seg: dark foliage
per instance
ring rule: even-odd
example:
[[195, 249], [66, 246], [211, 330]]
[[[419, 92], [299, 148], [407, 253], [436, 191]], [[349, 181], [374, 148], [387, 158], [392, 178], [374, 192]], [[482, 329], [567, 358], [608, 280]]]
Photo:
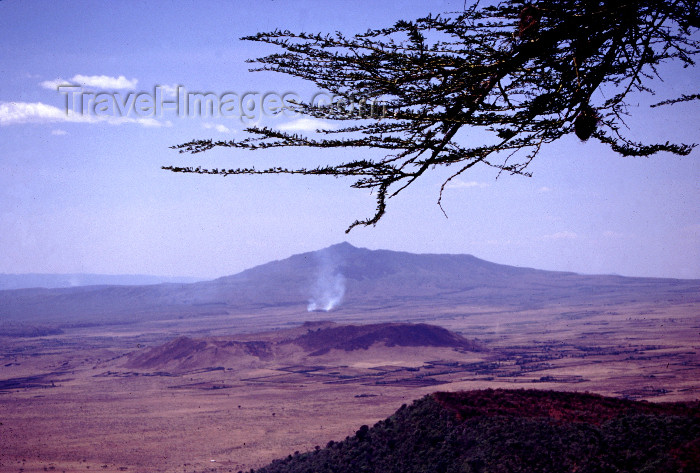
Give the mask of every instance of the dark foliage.
[[588, 140], [596, 130], [598, 125], [599, 119], [597, 112], [593, 108], [588, 105], [584, 105], [574, 121], [574, 126], [577, 137], [583, 141]]
[[[330, 106], [316, 103], [298, 103], [296, 109], [308, 117], [351, 122], [336, 130], [320, 130], [308, 136], [257, 127], [247, 129], [251, 136], [239, 141], [195, 140], [172, 147], [182, 152], [198, 153], [218, 146], [253, 150], [282, 147], [340, 148], [344, 147], [384, 149], [389, 154], [376, 160], [364, 155], [348, 162], [313, 168], [239, 168], [163, 167], [174, 172], [209, 174], [291, 174], [345, 176], [357, 178], [352, 187], [373, 190], [378, 203], [374, 216], [350, 225], [375, 225], [385, 213], [388, 198], [394, 197], [426, 172], [440, 165], [453, 170], [445, 183], [478, 164], [492, 166], [500, 172], [528, 175], [527, 167], [542, 147], [573, 131], [582, 139], [595, 138], [623, 156], [648, 156], [664, 151], [686, 156], [694, 146], [667, 143], [647, 144], [632, 142], [621, 133], [630, 92], [649, 92], [659, 64], [672, 61], [691, 66], [700, 44], [692, 35], [700, 25], [697, 0], [539, 0], [532, 2], [508, 0], [495, 5], [471, 7], [463, 12], [397, 22], [394, 26], [349, 37], [339, 34], [313, 34], [276, 31], [243, 38], [276, 46], [283, 51], [256, 60], [261, 66], [253, 70], [272, 71], [302, 78], [341, 98]], [[686, 95], [665, 104], [696, 99], [697, 95]]]
[[700, 410], [697, 405], [676, 404], [660, 405], [606, 398], [594, 395], [540, 391], [485, 390], [460, 393], [440, 393], [420, 399], [408, 407], [404, 406], [392, 416], [370, 428], [362, 426], [355, 435], [340, 442], [329, 442], [326, 448], [277, 460], [257, 473], [340, 473], [344, 472], [391, 473], [564, 472], [609, 472], [622, 473], [699, 472], [698, 453], [700, 442]]

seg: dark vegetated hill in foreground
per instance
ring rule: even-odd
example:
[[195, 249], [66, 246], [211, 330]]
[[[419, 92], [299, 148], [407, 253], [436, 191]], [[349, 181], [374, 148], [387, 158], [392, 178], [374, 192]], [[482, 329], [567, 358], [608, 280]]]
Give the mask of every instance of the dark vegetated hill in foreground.
[[370, 428], [362, 426], [354, 436], [311, 452], [287, 457], [258, 470], [258, 473], [322, 473], [331, 472], [404, 473], [567, 472], [590, 473], [659, 473], [663, 472], [696, 473], [700, 471], [700, 407], [696, 404], [654, 404], [610, 398], [589, 394], [526, 390], [486, 390], [457, 393], [437, 393], [418, 400], [408, 407], [404, 405], [394, 415]]

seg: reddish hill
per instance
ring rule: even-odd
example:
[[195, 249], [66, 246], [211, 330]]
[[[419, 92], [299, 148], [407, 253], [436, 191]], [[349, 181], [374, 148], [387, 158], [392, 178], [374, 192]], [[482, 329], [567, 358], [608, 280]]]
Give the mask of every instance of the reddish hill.
[[409, 346], [452, 347], [475, 351], [479, 350], [476, 344], [459, 335], [441, 327], [426, 324], [388, 323], [381, 324], [359, 325], [347, 325], [327, 327], [321, 327], [314, 330], [310, 329], [308, 333], [293, 340], [292, 343], [298, 344], [313, 356], [323, 355], [332, 349], [348, 351], [366, 349], [377, 343], [382, 343], [389, 347], [400, 346]]
[[194, 339], [187, 337], [179, 337], [163, 345], [147, 349], [131, 356], [126, 365], [127, 367], [144, 369], [181, 368], [201, 368], [218, 366], [229, 360], [240, 360], [245, 357], [266, 360], [272, 358], [272, 343], [264, 341], [246, 341], [203, 339]]
[[[388, 347], [447, 347], [475, 351], [481, 350], [478, 344], [441, 327], [425, 324], [391, 323], [364, 325], [340, 325], [330, 322], [305, 323], [302, 327], [263, 334], [257, 340], [255, 335], [246, 335], [244, 340], [213, 338], [194, 339], [187, 337], [179, 337], [167, 343], [132, 354], [126, 364], [129, 368], [152, 369], [174, 368], [183, 369], [203, 368], [234, 364], [239, 365], [241, 361], [266, 361], [286, 357], [295, 352], [305, 356], [320, 356], [334, 349], [348, 351], [367, 349], [376, 344], [382, 344]], [[306, 333], [298, 334], [306, 328]]]

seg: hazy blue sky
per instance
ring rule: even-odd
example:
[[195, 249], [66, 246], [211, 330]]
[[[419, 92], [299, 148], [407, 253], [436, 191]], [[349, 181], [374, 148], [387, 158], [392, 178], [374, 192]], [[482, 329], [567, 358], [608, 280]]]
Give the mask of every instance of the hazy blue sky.
[[[307, 99], [314, 91], [308, 84], [270, 73], [249, 73], [245, 60], [274, 50], [238, 39], [242, 36], [275, 29], [353, 33], [393, 24], [398, 19], [461, 9], [464, 1], [282, 1], [114, 1], [3, 0], [0, 7], [0, 273], [48, 272], [132, 273], [213, 277], [235, 273], [254, 265], [347, 240], [355, 246], [432, 253], [466, 253], [504, 264], [589, 273], [700, 278], [700, 149], [685, 158], [662, 154], [648, 159], [621, 158], [593, 142], [581, 143], [574, 136], [544, 150], [532, 167], [534, 178], [496, 176], [492, 169], [478, 169], [462, 178], [444, 197], [447, 220], [435, 203], [444, 173], [428, 176], [392, 202], [387, 215], [375, 228], [357, 228], [346, 236], [343, 231], [354, 219], [371, 216], [376, 202], [368, 193], [347, 188], [351, 181], [330, 178], [190, 176], [161, 171], [161, 165], [197, 165], [219, 167], [336, 162], [360, 150], [335, 151], [279, 150], [270, 153], [218, 150], [193, 156], [179, 154], [167, 147], [194, 138], [241, 138], [245, 123], [238, 117], [184, 117], [169, 109], [156, 118], [137, 113], [69, 116], [64, 113], [67, 95], [55, 90], [55, 83], [70, 81], [84, 84], [84, 90], [105, 90], [125, 99], [131, 91], [151, 93], [181, 84], [188, 91], [244, 94], [248, 92], [294, 92]], [[698, 103], [650, 110], [647, 104], [683, 93], [698, 93], [699, 70], [667, 67], [657, 97], [633, 100], [628, 123], [633, 137], [655, 140], [700, 141]], [[300, 130], [306, 125], [292, 117], [264, 118], [264, 124]]]

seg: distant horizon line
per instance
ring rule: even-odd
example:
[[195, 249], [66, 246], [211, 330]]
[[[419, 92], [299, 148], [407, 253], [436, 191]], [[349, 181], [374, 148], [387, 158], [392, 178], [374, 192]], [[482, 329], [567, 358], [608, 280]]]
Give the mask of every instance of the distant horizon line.
[[[519, 265], [494, 262], [469, 253], [460, 253], [416, 252], [383, 248], [373, 249], [354, 245], [346, 241], [342, 241], [316, 250], [293, 253], [280, 259], [271, 259], [261, 263], [246, 267], [236, 272], [217, 275], [171, 275], [140, 273], [128, 273], [84, 272], [40, 272], [36, 271], [26, 272], [0, 272], [0, 277], [78, 277], [131, 278], [160, 279], [164, 281], [154, 283], [192, 283], [210, 281], [236, 275], [240, 273], [271, 262], [284, 260], [297, 255], [317, 252], [340, 246], [348, 246], [354, 249], [370, 251], [385, 251], [418, 255], [470, 256], [489, 263], [505, 266], [542, 271], [565, 273], [570, 273], [585, 276], [611, 276], [629, 278], [664, 279], [689, 280], [700, 280], [700, 276], [688, 278], [664, 276], [644, 276], [615, 273], [591, 273], [568, 270], [546, 269], [525, 265]], [[142, 285], [130, 283], [122, 285]], [[0, 290], [3, 290], [2, 284], [0, 284]], [[150, 284], [146, 282], [143, 285]]]

